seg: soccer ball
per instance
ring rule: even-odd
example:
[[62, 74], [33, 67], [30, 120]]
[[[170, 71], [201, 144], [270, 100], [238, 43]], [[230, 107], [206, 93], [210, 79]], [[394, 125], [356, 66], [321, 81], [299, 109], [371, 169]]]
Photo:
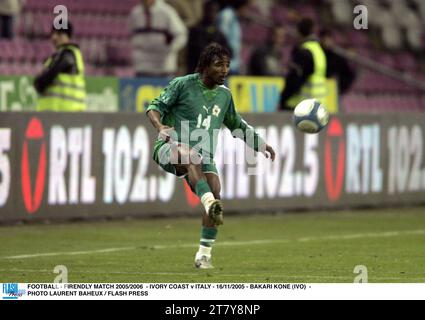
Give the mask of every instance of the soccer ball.
[[321, 131], [328, 124], [329, 118], [329, 113], [325, 107], [318, 100], [314, 99], [307, 99], [302, 101], [295, 107], [293, 117], [294, 125], [301, 131], [307, 133], [317, 133]]

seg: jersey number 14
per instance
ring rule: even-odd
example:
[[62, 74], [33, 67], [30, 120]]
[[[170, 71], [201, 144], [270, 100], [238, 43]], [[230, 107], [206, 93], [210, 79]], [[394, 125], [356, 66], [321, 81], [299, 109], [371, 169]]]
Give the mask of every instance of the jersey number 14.
[[201, 126], [207, 130], [209, 130], [211, 122], [211, 115], [208, 115], [204, 120], [201, 113], [200, 115], [199, 113], [198, 117], [197, 126], [195, 127], [200, 128], [201, 128]]

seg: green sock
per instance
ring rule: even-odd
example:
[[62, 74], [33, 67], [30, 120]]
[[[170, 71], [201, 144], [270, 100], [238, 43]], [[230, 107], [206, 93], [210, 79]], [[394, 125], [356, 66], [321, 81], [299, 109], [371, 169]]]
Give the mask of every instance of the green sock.
[[200, 198], [206, 193], [211, 192], [211, 190], [206, 180], [204, 179], [200, 179], [197, 183], [195, 187], [195, 191], [196, 195]]
[[211, 248], [215, 241], [217, 234], [218, 231], [216, 227], [206, 227], [202, 226], [201, 233], [200, 245], [202, 246]]

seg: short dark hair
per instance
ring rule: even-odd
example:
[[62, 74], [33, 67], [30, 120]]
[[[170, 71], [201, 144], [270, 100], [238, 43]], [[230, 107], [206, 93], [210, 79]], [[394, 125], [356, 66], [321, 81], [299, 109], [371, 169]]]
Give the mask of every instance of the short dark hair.
[[203, 50], [200, 56], [196, 70], [197, 72], [201, 73], [208, 67], [212, 64], [214, 59], [217, 58], [221, 58], [226, 57], [231, 58], [231, 55], [229, 50], [225, 47], [217, 43], [213, 42], [206, 46]]
[[53, 32], [66, 34], [70, 37], [68, 38], [72, 38], [73, 34], [73, 28], [72, 24], [68, 21], [66, 27], [60, 26], [55, 26], [55, 24], [52, 24], [52, 28], [51, 32], [53, 33]]
[[219, 2], [218, 3], [222, 9], [229, 6], [237, 10], [241, 7], [248, 4], [249, 2], [249, 0], [213, 0], [217, 2]]
[[300, 20], [297, 25], [297, 29], [298, 33], [302, 35], [304, 37], [306, 37], [313, 34], [314, 30], [314, 23], [312, 19], [310, 18], [304, 18]]
[[248, 4], [249, 2], [249, 0], [232, 0], [234, 1], [230, 1], [230, 5], [236, 9], [236, 10]]

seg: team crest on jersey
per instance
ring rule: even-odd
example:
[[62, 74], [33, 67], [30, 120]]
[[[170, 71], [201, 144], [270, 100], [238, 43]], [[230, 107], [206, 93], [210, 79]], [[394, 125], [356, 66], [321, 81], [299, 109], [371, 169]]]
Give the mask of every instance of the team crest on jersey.
[[216, 116], [217, 118], [219, 115], [219, 114], [221, 111], [220, 107], [216, 105], [215, 104], [212, 110], [212, 115]]

